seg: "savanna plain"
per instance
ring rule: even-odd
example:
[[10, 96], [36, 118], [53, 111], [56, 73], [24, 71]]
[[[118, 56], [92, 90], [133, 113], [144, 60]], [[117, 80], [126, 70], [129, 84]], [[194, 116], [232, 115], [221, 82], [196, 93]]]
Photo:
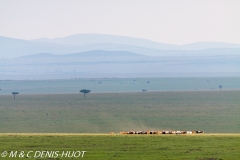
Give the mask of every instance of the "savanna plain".
[[[240, 97], [240, 91], [198, 91], [154, 92], [116, 93], [88, 93], [85, 100], [82, 94], [17, 95], [15, 101], [12, 95], [0, 95], [0, 152], [13, 150], [22, 151], [36, 150], [69, 151], [83, 150], [87, 151], [82, 159], [192, 159], [205, 160], [236, 159], [240, 159]], [[119, 135], [119, 131], [130, 131], [133, 130], [202, 130], [206, 133], [202, 135], [192, 134], [194, 135]], [[73, 158], [56, 157], [58, 158], [40, 158], [43, 159], [77, 159]], [[110, 135], [109, 132], [114, 132], [114, 135]]]

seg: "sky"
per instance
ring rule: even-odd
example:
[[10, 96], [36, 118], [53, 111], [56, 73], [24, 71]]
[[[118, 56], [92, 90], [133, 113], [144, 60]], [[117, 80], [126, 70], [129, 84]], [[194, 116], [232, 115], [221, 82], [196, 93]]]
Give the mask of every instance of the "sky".
[[92, 33], [116, 35], [132, 37], [143, 38], [163, 43], [178, 44], [180, 45], [189, 43], [206, 41], [235, 43], [240, 44], [240, 0], [0, 0], [0, 36], [30, 40], [44, 37], [51, 38], [59, 38], [75, 34]]

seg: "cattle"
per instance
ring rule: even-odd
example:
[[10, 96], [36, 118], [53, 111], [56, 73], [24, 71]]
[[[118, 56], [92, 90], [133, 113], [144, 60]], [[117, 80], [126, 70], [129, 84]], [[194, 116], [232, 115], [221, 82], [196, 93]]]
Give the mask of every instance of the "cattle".
[[[124, 132], [120, 132], [120, 134], [193, 134], [195, 133], [200, 134], [205, 132], [203, 131], [198, 131], [200, 130], [192, 131], [181, 131], [176, 130], [172, 131], [134, 131]], [[114, 132], [110, 132], [110, 134], [114, 134]]]
[[175, 134], [182, 134], [182, 131], [176, 131]]
[[163, 131], [162, 134], [170, 134], [170, 131]]
[[182, 134], [192, 134], [192, 131], [182, 131]]
[[135, 131], [135, 134], [142, 134], [142, 131]]
[[149, 135], [150, 134], [157, 134], [157, 131], [150, 131]]

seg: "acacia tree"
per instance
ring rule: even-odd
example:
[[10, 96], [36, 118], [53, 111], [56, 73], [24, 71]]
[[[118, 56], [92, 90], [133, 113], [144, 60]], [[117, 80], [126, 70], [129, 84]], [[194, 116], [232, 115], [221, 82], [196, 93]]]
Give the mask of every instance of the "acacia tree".
[[20, 93], [16, 92], [12, 92], [12, 94], [14, 95], [14, 99], [15, 101], [15, 96]]
[[221, 88], [224, 86], [220, 85], [219, 86], [221, 92]]
[[83, 89], [82, 90], [78, 91], [84, 94], [84, 98], [85, 100], [85, 95], [90, 92], [91, 92], [91, 90]]

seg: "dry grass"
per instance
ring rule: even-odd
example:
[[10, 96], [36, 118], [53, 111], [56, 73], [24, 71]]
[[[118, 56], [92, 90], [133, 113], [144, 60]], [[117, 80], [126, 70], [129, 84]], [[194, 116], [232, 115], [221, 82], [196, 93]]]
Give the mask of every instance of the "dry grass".
[[104, 133], [125, 131], [136, 130], [203, 130], [207, 133], [240, 133], [240, 110], [239, 106], [240, 102], [240, 91], [224, 91], [220, 92], [212, 91], [189, 91], [179, 92], [123, 93], [91, 93], [87, 95], [87, 99], [85, 101], [82, 94], [66, 94], [44, 95], [19, 95], [14, 102], [13, 96], [1, 96], [0, 111], [0, 127], [2, 133]]

